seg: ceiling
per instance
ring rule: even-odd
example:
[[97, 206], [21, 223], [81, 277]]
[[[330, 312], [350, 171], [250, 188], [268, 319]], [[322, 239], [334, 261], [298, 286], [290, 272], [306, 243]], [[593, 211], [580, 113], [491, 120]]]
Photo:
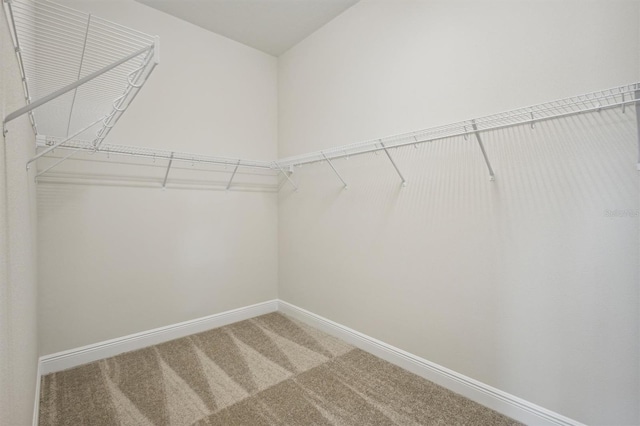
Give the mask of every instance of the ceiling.
[[239, 42], [275, 56], [280, 55], [360, 0], [136, 0], [139, 2]]

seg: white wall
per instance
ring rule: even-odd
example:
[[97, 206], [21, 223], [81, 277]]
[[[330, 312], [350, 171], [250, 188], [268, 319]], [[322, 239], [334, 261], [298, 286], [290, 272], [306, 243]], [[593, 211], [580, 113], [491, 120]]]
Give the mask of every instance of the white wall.
[[[32, 419], [36, 379], [37, 357], [35, 242], [35, 187], [32, 174], [25, 171], [26, 162], [35, 152], [35, 140], [27, 117], [23, 116], [9, 123], [7, 127], [8, 132], [6, 139], [0, 131], [0, 426], [30, 425]], [[0, 93], [0, 116], [4, 117], [25, 104], [18, 66], [3, 8], [0, 8]]]
[[[533, 132], [526, 126], [485, 133], [483, 137], [498, 179], [491, 183], [476, 142], [457, 138], [391, 152], [410, 183], [404, 189], [385, 155], [371, 155], [335, 162], [350, 187], [346, 192], [327, 164], [307, 165], [293, 173], [301, 191], [282, 190], [279, 207], [280, 298], [522, 398], [588, 424], [638, 424], [639, 388], [638, 208], [637, 141], [634, 111], [620, 109], [537, 124]], [[447, 123], [636, 81], [639, 74], [638, 1], [373, 1], [363, 0], [282, 56], [279, 62], [279, 153], [281, 157]]]
[[[163, 191], [140, 184], [131, 186], [63, 184], [66, 172], [87, 171], [87, 163], [70, 161], [38, 187], [39, 353], [46, 354], [279, 297], [518, 396], [587, 423], [638, 423], [638, 410], [638, 218], [606, 216], [606, 212], [639, 209], [634, 121], [631, 108], [624, 116], [619, 110], [539, 124], [534, 132], [524, 127], [485, 134], [485, 140], [498, 180], [490, 183], [476, 144], [457, 139], [392, 153], [411, 182], [404, 190], [383, 155], [355, 158], [337, 163], [351, 187], [345, 192], [326, 164], [295, 170], [302, 191], [294, 194], [284, 189], [279, 200], [270, 192]], [[132, 1], [67, 3], [97, 15], [161, 37], [161, 63], [107, 142], [261, 159], [269, 159], [445, 123], [633, 81], [639, 76], [638, 2], [604, 1], [362, 1], [277, 60]]]
[[[273, 192], [257, 191], [237, 192], [159, 189], [167, 162], [147, 163], [155, 168], [153, 187], [137, 182], [132, 186], [100, 185], [65, 184], [65, 173], [119, 170], [116, 165], [103, 169], [100, 164], [71, 160], [54, 170], [50, 181], [43, 180], [38, 187], [39, 313], [40, 353], [47, 354], [264, 301], [277, 297], [277, 197]], [[259, 159], [274, 159], [277, 151], [277, 62], [275, 58], [209, 32], [133, 1], [105, 2], [99, 1], [68, 4], [141, 31], [160, 36], [161, 62], [139, 95], [111, 133], [106, 143], [144, 146], [197, 153]], [[172, 178], [181, 176], [177, 166], [171, 173]], [[133, 173], [123, 165], [122, 174]]]

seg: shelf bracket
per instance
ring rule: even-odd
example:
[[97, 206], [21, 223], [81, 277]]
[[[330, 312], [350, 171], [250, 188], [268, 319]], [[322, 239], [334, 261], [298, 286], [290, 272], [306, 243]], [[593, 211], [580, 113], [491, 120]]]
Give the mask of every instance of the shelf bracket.
[[406, 187], [407, 183], [401, 172], [393, 159], [385, 145], [381, 142], [380, 143], [385, 153], [395, 169], [402, 181], [402, 187]]
[[495, 175], [489, 160], [479, 133], [475, 120], [472, 120], [472, 125], [474, 132], [475, 136], [477, 140], [483, 155], [486, 164], [490, 175], [490, 180], [493, 181], [495, 180]]
[[291, 184], [297, 192], [299, 188], [298, 187], [295, 183], [290, 177], [288, 173], [284, 171], [280, 165], [276, 162], [274, 162], [275, 165], [279, 170]]
[[226, 187], [227, 192], [230, 188], [233, 180], [239, 167], [241, 160], [238, 160], [233, 172], [228, 183]]
[[[97, 136], [93, 141], [96, 151], [101, 145], [122, 114], [129, 106], [133, 101], [139, 92], [139, 90], [149, 77], [157, 65], [155, 61], [151, 66], [143, 81], [139, 84], [131, 84], [131, 73], [127, 79], [127, 87], [122, 95], [114, 101], [112, 111], [106, 118], [102, 128], [98, 131]], [[137, 75], [133, 78], [135, 82], [143, 75], [144, 67], [140, 67], [137, 71], [133, 72]], [[144, 60], [146, 66], [151, 57], [151, 49]], [[126, 105], [123, 107], [125, 100], [131, 91], [133, 92]]]
[[50, 171], [52, 169], [65, 161], [77, 153], [82, 150], [79, 148], [73, 151], [69, 154], [59, 160], [52, 165], [40, 172], [36, 174], [35, 178], [37, 179], [39, 177]]
[[162, 186], [163, 190], [164, 188], [165, 190], [168, 177], [172, 164], [174, 156], [174, 155], [173, 151], [170, 156], [169, 162], [166, 170]]
[[531, 118], [531, 122], [530, 126], [531, 130], [535, 130], [535, 120], [534, 113], [532, 110], [530, 114]]
[[322, 155], [327, 162], [333, 170], [337, 176], [343, 184], [344, 185], [344, 189], [348, 189], [348, 185], [347, 184], [334, 166], [330, 159], [322, 152], [321, 153]]
[[38, 107], [90, 81], [130, 60], [144, 53], [153, 48], [153, 46], [149, 46], [141, 49], [95, 72], [86, 76], [81, 79], [35, 101], [7, 115], [3, 121], [3, 126], [10, 121], [24, 114], [29, 112]]
[[99, 119], [82, 129], [70, 136], [59, 142], [58, 142], [51, 146], [47, 148], [32, 158], [28, 161], [26, 166], [28, 171], [29, 167], [30, 169], [30, 164], [45, 155], [67, 142], [74, 138], [83, 133], [103, 120], [103, 118], [99, 118]]

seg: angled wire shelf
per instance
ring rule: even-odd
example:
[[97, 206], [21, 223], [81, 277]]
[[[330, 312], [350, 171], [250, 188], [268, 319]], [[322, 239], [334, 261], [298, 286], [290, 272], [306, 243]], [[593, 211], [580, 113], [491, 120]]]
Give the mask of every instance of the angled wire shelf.
[[142, 87], [159, 60], [157, 38], [86, 13], [47, 1], [17, 0], [4, 0], [4, 6], [12, 33], [13, 41], [21, 73], [27, 105], [3, 118], [4, 131], [8, 122], [24, 114], [29, 114], [33, 129], [36, 134], [50, 137], [71, 138], [80, 136], [89, 139], [94, 147], [99, 147]]

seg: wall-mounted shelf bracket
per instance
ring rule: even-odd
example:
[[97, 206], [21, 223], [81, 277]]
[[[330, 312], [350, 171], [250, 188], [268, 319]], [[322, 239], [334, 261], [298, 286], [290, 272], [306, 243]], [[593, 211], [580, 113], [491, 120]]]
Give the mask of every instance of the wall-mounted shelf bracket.
[[31, 163], [37, 160], [43, 156], [54, 150], [60, 146], [78, 136], [91, 128], [101, 122], [102, 122], [103, 118], [102, 117], [70, 136], [62, 140], [55, 143], [51, 146], [42, 151], [28, 161], [26, 167], [28, 171]]
[[337, 176], [343, 184], [344, 185], [344, 189], [348, 189], [348, 185], [347, 184], [344, 180], [331, 161], [323, 152], [322, 155], [329, 165], [333, 170]]
[[173, 161], [174, 154], [172, 151], [169, 161], [165, 174], [162, 186], [163, 190], [164, 188], [165, 190], [168, 177]]
[[295, 191], [298, 191], [298, 187], [292, 179], [290, 178], [289, 173], [285, 172], [281, 166], [276, 162], [273, 163], [277, 168], [285, 177], [289, 182], [294, 187]]
[[530, 114], [531, 116], [531, 122], [530, 126], [531, 130], [534, 130], [535, 128], [535, 120], [534, 113], [532, 110]]
[[402, 181], [402, 187], [406, 187], [407, 183], [401, 172], [398, 167], [394, 160], [385, 146], [383, 142], [379, 142], [382, 147], [385, 153], [395, 169]]
[[235, 176], [240, 165], [240, 160], [238, 160], [235, 167], [233, 172], [227, 185], [226, 188], [227, 192], [230, 189], [232, 182]]
[[81, 149], [75, 149], [70, 153], [65, 156], [56, 162], [52, 165], [36, 174], [35, 178], [36, 178], [37, 181], [37, 178], [43, 175], [51, 170], [71, 157], [81, 151]]
[[[157, 36], [154, 43], [148, 50], [142, 60], [142, 65], [128, 75], [126, 79], [127, 85], [123, 93], [113, 102], [111, 111], [104, 120], [102, 128], [98, 131], [97, 136], [94, 141], [94, 147], [99, 148], [111, 130], [124, 112], [136, 97], [140, 89], [146, 82], [151, 73], [158, 64], [158, 40]], [[150, 71], [145, 75], [145, 70], [152, 58], [153, 60], [150, 66]], [[127, 103], [124, 103], [132, 91], [134, 91]]]
[[489, 160], [481, 138], [478, 130], [477, 125], [475, 120], [471, 121], [475, 136], [479, 145], [489, 172], [490, 176], [490, 180], [493, 181], [495, 180], [495, 175]]

